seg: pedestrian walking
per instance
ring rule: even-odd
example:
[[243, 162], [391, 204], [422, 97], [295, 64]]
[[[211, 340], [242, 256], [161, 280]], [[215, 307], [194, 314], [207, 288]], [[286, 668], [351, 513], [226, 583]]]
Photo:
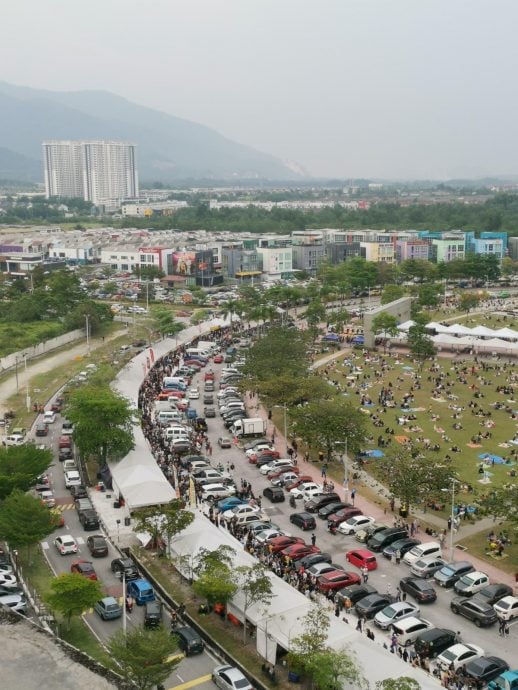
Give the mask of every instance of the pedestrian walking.
[[504, 636], [505, 622], [503, 619], [500, 619], [498, 628], [499, 636], [503, 637]]
[[369, 572], [366, 566], [364, 566], [361, 568], [362, 580], [363, 578], [363, 583], [367, 583], [368, 582]]
[[402, 593], [400, 588], [399, 585], [396, 589], [396, 601], [398, 602], [402, 601], [401, 600]]
[[360, 617], [359, 617], [357, 622], [356, 629], [357, 631], [362, 632], [363, 630], [363, 619]]
[[351, 495], [350, 493], [352, 505], [354, 506], [355, 502], [356, 490], [354, 487], [351, 491]]
[[315, 546], [316, 542], [316, 537], [315, 533], [312, 533], [311, 538], [311, 542], [312, 546]]
[[325, 462], [323, 466], [322, 465], [321, 474], [321, 475], [324, 480], [327, 476], [327, 465]]
[[399, 565], [401, 561], [401, 553], [400, 549], [397, 549], [395, 553], [395, 559], [396, 565]]

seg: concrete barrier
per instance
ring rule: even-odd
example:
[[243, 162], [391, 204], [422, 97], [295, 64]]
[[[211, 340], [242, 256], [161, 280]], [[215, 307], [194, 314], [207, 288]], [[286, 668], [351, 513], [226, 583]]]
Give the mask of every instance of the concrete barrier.
[[28, 361], [47, 353], [62, 346], [85, 337], [85, 331], [82, 329], [76, 329], [76, 330], [65, 333], [60, 336], [48, 340], [38, 344], [0, 358], [0, 374], [6, 371], [14, 368], [18, 365], [23, 365], [25, 356]]

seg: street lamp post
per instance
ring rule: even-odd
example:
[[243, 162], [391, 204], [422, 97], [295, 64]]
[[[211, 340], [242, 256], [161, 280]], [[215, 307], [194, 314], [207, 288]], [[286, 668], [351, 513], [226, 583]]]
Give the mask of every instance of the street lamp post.
[[31, 411], [30, 410], [30, 403], [29, 386], [29, 382], [27, 370], [27, 355], [25, 352], [23, 356], [24, 358], [24, 366], [26, 385], [26, 404], [27, 412]]
[[[452, 495], [451, 506], [451, 511], [450, 542], [450, 559], [453, 563], [454, 559], [454, 552], [453, 548], [454, 540], [455, 509], [455, 484], [461, 482], [453, 477], [451, 479], [451, 491]], [[443, 489], [446, 493], [449, 489]]]
[[344, 441], [335, 441], [335, 445], [341, 445], [345, 446], [345, 451], [342, 453], [340, 455], [344, 470], [344, 484], [343, 482], [344, 489], [344, 500], [347, 501], [349, 490], [349, 479], [348, 456], [348, 441], [347, 439]]
[[286, 446], [286, 453], [288, 449], [287, 427], [287, 407], [286, 403], [281, 404], [283, 405], [274, 405], [275, 408], [282, 408], [284, 412], [284, 435]]

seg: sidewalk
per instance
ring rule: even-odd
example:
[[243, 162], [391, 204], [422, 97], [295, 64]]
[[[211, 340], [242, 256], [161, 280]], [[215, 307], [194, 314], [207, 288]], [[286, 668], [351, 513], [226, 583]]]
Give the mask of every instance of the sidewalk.
[[[361, 495], [361, 487], [357, 489], [354, 505], [362, 510], [364, 514], [374, 517], [376, 521], [392, 526], [396, 513], [392, 513], [389, 508], [384, 508], [381, 504], [381, 499], [388, 499], [388, 490], [363, 470], [354, 470], [360, 474], [360, 480], [375, 490], [380, 497], [380, 504], [374, 503]], [[288, 444], [281, 430], [274, 426], [272, 421], [268, 421], [267, 411], [258, 401], [257, 397], [252, 398], [247, 394], [245, 398], [247, 409], [253, 409], [253, 415], [261, 417], [266, 423], [266, 437], [270, 439], [275, 427], [275, 439], [274, 446], [284, 458]], [[455, 551], [455, 560], [461, 560], [468, 559], [476, 569], [486, 573], [490, 578], [492, 582], [506, 583], [514, 589], [516, 585], [514, 577], [510, 574], [503, 572], [496, 567], [471, 555], [468, 551]], [[492, 518], [485, 518], [473, 524], [462, 524], [453, 543], [461, 543], [463, 538], [479, 532], [490, 532], [494, 527], [494, 522]], [[426, 512], [415, 510], [410, 517], [434, 525], [439, 530], [447, 527], [447, 521], [431, 512]], [[322, 482], [321, 471], [314, 463], [306, 462], [299, 455], [297, 462], [302, 474], [310, 475], [317, 484]], [[342, 354], [344, 350], [339, 350], [313, 364], [311, 368], [324, 364]], [[420, 530], [417, 537], [424, 542], [436, 540], [435, 538]], [[341, 499], [345, 498], [344, 486], [336, 483], [334, 490]], [[444, 554], [447, 559], [451, 558], [449, 551], [450, 537], [448, 533], [444, 549]], [[350, 468], [352, 460], [348, 457]], [[349, 489], [354, 485], [351, 480]]]

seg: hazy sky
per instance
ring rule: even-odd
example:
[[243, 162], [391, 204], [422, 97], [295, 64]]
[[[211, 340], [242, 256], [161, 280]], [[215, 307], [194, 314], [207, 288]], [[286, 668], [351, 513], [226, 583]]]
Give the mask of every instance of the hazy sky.
[[226, 136], [302, 165], [313, 175], [438, 178], [518, 173], [518, 0], [87, 0], [3, 0], [0, 16], [0, 78], [16, 84], [60, 90], [101, 89], [112, 91], [135, 101], [211, 126]]

